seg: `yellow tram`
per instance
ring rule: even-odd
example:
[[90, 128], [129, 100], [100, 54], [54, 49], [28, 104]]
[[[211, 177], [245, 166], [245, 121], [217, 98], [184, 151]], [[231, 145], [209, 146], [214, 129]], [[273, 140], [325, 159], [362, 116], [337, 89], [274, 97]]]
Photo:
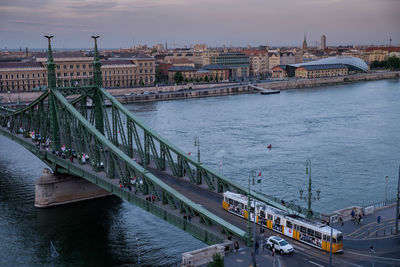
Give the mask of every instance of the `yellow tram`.
[[[326, 251], [330, 251], [330, 243], [331, 227], [325, 224], [315, 221], [303, 218], [275, 208], [261, 202], [255, 200], [255, 210], [253, 202], [251, 200], [250, 215], [250, 219], [254, 222], [254, 209], [255, 211], [256, 223], [272, 230], [316, 248]], [[224, 198], [222, 204], [223, 208], [229, 212], [246, 219], [248, 218], [248, 213], [247, 204], [248, 200], [247, 196], [227, 191], [223, 194]], [[343, 251], [343, 236], [341, 232], [333, 228], [332, 243], [332, 252], [335, 253]]]

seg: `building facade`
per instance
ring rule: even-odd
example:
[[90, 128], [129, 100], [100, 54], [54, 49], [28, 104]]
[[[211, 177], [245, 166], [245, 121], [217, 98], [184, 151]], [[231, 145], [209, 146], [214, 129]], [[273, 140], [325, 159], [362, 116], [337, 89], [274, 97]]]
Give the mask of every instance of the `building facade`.
[[45, 66], [39, 62], [0, 62], [0, 92], [15, 91], [26, 91], [43, 86], [47, 86], [47, 70]]
[[272, 73], [272, 68], [276, 66], [280, 65], [280, 53], [278, 52], [272, 52], [268, 53], [269, 55], [268, 59], [269, 61], [269, 72]]
[[[155, 80], [155, 62], [154, 58], [143, 55], [137, 55], [129, 59], [119, 58], [108, 60], [101, 60], [102, 64], [101, 68], [104, 87], [123, 87], [145, 85], [153, 84]], [[0, 63], [0, 91], [27, 91], [36, 89], [47, 86], [47, 78], [46, 57], [37, 57], [35, 62], [4, 62]], [[67, 53], [54, 53], [54, 60], [56, 64], [56, 76], [58, 85], [78, 85], [91, 79], [93, 75], [92, 71], [93, 67], [92, 65], [93, 57], [77, 56], [73, 56]]]
[[327, 36], [323, 35], [321, 37], [321, 45], [320, 46], [321, 50], [325, 50], [326, 48], [326, 37]]
[[217, 65], [223, 65], [229, 67], [231, 71], [231, 77], [234, 78], [241, 77], [245, 77], [249, 76], [250, 72], [250, 58], [243, 53], [239, 52], [221, 52], [216, 56], [211, 56], [210, 59], [210, 64]]
[[269, 69], [268, 55], [268, 51], [266, 50], [247, 49], [242, 51], [245, 55], [249, 57], [250, 62], [250, 66], [249, 70], [250, 72], [250, 76], [258, 76], [267, 74]]
[[313, 78], [320, 78], [329, 77], [342, 76], [347, 75], [348, 71], [348, 66], [347, 66], [343, 64], [327, 64], [325, 65], [307, 65], [301, 66], [296, 68], [295, 73], [295, 77], [300, 78], [312, 79]]
[[282, 78], [286, 77], [286, 65], [279, 65], [272, 68], [272, 77], [275, 78]]

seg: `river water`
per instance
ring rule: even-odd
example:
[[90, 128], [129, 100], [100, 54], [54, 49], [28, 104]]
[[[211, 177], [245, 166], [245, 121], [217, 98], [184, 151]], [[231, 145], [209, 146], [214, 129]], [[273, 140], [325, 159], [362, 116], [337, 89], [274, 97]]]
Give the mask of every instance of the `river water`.
[[[364, 204], [385, 200], [385, 175], [389, 176], [388, 183], [388, 198], [395, 197], [400, 156], [400, 79], [338, 85], [318, 88], [282, 91], [279, 95], [264, 95], [252, 94], [207, 98], [132, 104], [127, 106], [136, 116], [172, 143], [196, 157], [197, 149], [194, 145], [194, 136], [200, 139], [201, 161], [246, 187], [249, 171], [261, 172], [262, 182], [256, 185], [255, 190], [287, 200], [292, 200], [305, 206], [306, 202], [299, 199], [299, 189], [307, 190], [308, 177], [305, 171], [305, 160], [311, 159], [313, 190], [321, 190], [320, 199], [313, 202], [313, 209], [326, 212], [356, 204]], [[34, 182], [40, 175], [45, 165], [22, 147], [0, 136], [0, 255], [0, 266], [44, 266], [53, 264], [50, 254], [50, 240], [54, 243], [60, 255], [53, 260], [56, 266], [131, 266], [137, 264], [139, 257], [142, 264], [170, 265], [179, 261], [183, 252], [206, 246], [187, 234], [132, 205], [113, 197], [95, 200], [47, 209], [34, 209]], [[273, 149], [266, 149], [270, 143]]]

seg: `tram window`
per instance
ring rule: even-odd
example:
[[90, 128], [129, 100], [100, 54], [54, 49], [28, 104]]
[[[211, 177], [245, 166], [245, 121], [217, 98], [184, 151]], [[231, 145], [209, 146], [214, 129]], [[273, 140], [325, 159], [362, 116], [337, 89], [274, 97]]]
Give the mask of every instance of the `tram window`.
[[253, 213], [254, 213], [254, 207], [251, 207], [251, 208], [250, 212]]
[[295, 224], [294, 225], [294, 230], [299, 231], [299, 225]]
[[286, 224], [287, 227], [291, 229], [293, 226], [291, 222], [289, 221], [287, 221]]
[[267, 214], [267, 219], [272, 221], [273, 217], [271, 214]]
[[313, 236], [314, 236], [314, 230], [308, 228], [307, 231], [308, 235]]
[[323, 240], [329, 242], [330, 242], [330, 236], [326, 235], [323, 235]]
[[306, 227], [302, 226], [300, 226], [300, 232], [305, 233], [306, 233]]
[[275, 222], [276, 224], [280, 224], [280, 220], [281, 222], [280, 217], [275, 217]]
[[338, 243], [342, 243], [343, 242], [343, 238], [341, 234], [339, 234], [338, 233], [337, 238]]
[[264, 218], [265, 218], [265, 212], [262, 210], [260, 210], [260, 216]]
[[332, 238], [333, 242], [333, 243], [337, 243], [336, 240], [336, 238]]
[[233, 205], [233, 200], [231, 199], [229, 199], [229, 204]]
[[242, 209], [243, 209], [243, 205], [244, 206], [242, 203], [238, 203], [238, 207]]
[[321, 233], [316, 231], [315, 232], [315, 237], [319, 239], [321, 239]]
[[236, 207], [238, 204], [238, 203], [239, 202], [235, 201], [233, 202]]

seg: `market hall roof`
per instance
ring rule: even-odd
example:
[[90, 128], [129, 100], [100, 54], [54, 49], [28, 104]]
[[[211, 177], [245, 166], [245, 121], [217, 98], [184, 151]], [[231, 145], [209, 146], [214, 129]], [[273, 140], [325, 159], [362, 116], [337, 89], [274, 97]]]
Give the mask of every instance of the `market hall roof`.
[[348, 56], [342, 56], [338, 57], [330, 57], [317, 60], [304, 63], [292, 64], [288, 66], [299, 67], [313, 65], [317, 65], [336, 64], [342, 64], [347, 65], [347, 66], [356, 68], [363, 71], [368, 71], [368, 66], [362, 59], [354, 57]]

